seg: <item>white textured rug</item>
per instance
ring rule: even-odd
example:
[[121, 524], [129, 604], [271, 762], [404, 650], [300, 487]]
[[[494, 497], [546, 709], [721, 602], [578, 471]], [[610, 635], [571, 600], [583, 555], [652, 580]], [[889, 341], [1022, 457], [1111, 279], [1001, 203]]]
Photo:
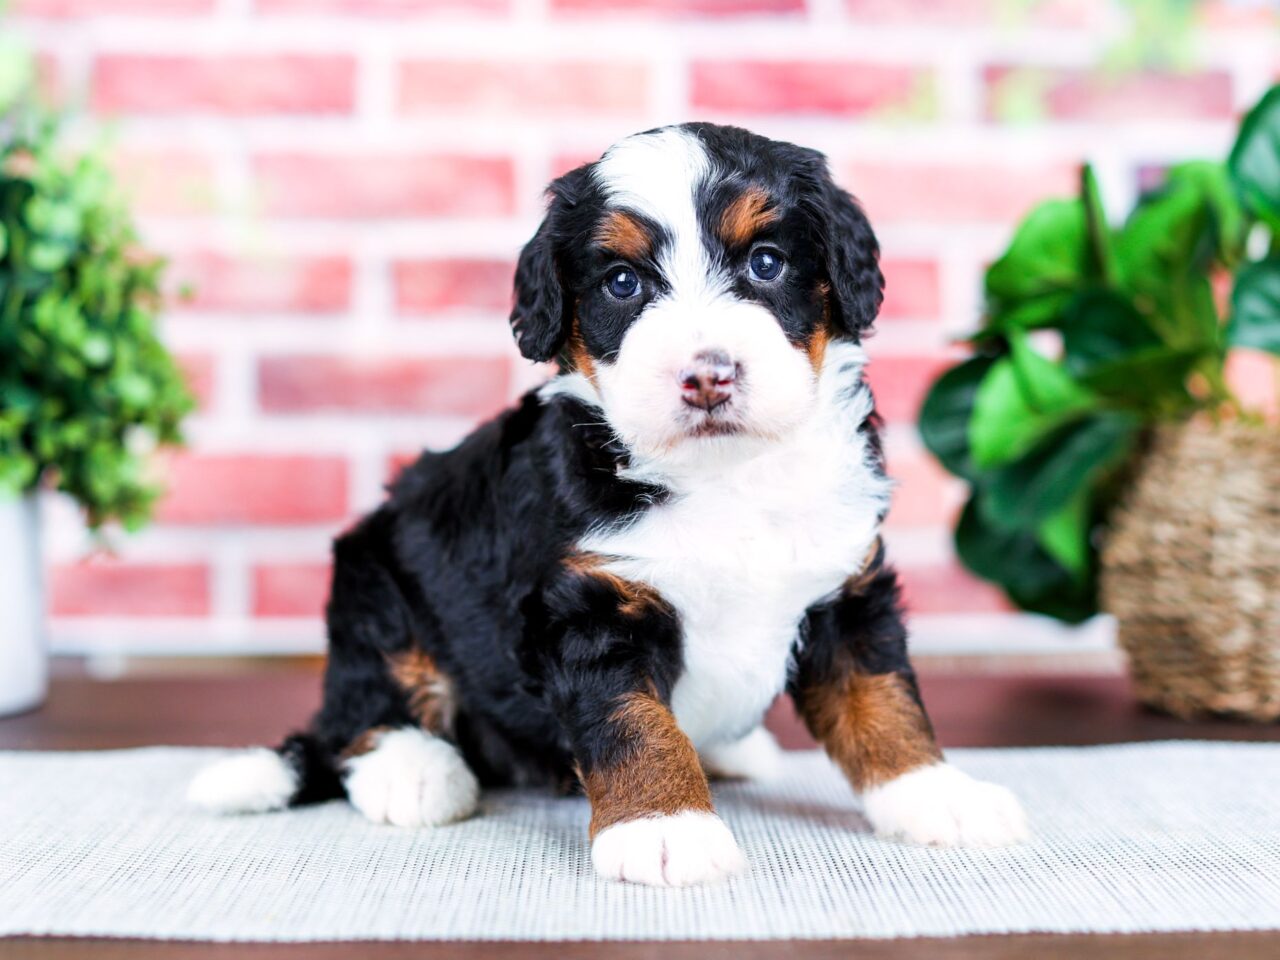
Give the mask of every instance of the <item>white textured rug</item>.
[[224, 751], [166, 748], [100, 753], [0, 753], [0, 934], [102, 935], [219, 940], [441, 939], [731, 939], [881, 937], [1036, 931], [1158, 931], [1280, 928], [1280, 745], [1167, 743], [1078, 749], [954, 750], [950, 756], [963, 769], [1014, 788], [1027, 804], [1036, 838], [1029, 846], [999, 851], [943, 851], [899, 846], [869, 837], [847, 788], [825, 758], [815, 752], [789, 755], [785, 777], [771, 783], [720, 785], [717, 803], [754, 866], [752, 872], [723, 886], [671, 891], [605, 883], [593, 876], [587, 856], [585, 801], [523, 792], [489, 793], [480, 817], [447, 828], [413, 831], [370, 825], [343, 803], [261, 816], [216, 819], [185, 808], [181, 798], [192, 771]]

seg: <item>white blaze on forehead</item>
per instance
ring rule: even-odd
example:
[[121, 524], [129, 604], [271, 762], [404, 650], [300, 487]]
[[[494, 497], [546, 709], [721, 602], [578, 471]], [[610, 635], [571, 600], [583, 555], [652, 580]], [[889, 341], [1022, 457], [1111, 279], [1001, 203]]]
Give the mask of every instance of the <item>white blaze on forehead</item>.
[[712, 165], [703, 143], [691, 132], [671, 127], [626, 138], [611, 147], [593, 169], [593, 175], [605, 193], [610, 207], [630, 210], [657, 223], [669, 234], [670, 242], [660, 256], [660, 264], [672, 287], [702, 287], [708, 280], [708, 266], [702, 241], [696, 203], [697, 188], [710, 176]]

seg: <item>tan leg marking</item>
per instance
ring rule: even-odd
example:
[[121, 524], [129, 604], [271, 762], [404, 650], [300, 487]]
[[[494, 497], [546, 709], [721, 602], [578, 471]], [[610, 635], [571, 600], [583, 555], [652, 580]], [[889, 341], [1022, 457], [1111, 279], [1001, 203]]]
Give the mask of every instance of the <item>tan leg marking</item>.
[[339, 755], [339, 762], [346, 762], [371, 752], [376, 746], [378, 739], [383, 735], [393, 731], [391, 727], [380, 726], [368, 729], [357, 736]]
[[942, 757], [927, 717], [902, 678], [895, 674], [869, 674], [853, 672], [828, 685], [808, 689], [803, 696], [803, 716], [811, 731], [841, 768], [857, 790], [862, 791], [886, 782], [910, 770], [939, 761]]
[[421, 727], [433, 735], [448, 734], [452, 729], [457, 706], [455, 693], [451, 682], [427, 653], [416, 648], [387, 658], [392, 679], [405, 692], [411, 712]]
[[668, 609], [668, 604], [655, 589], [644, 583], [628, 580], [604, 569], [610, 558], [598, 554], [581, 552], [572, 554], [564, 561], [564, 568], [575, 575], [591, 577], [605, 584], [616, 593], [619, 599], [618, 611], [627, 617], [638, 617], [647, 612]]
[[634, 693], [623, 697], [610, 719], [615, 728], [620, 748], [620, 757], [613, 765], [586, 773], [581, 779], [592, 808], [590, 835], [593, 839], [599, 832], [615, 824], [646, 817], [693, 811], [712, 813], [713, 809], [708, 783], [693, 745], [680, 729], [667, 706], [650, 693]]

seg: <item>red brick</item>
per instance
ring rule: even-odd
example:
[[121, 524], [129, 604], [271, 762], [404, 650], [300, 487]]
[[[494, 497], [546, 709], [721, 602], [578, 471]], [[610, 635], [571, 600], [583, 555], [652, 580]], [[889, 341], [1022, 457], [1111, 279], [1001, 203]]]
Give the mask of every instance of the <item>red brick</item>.
[[421, 456], [422, 450], [410, 451], [396, 451], [386, 459], [386, 484], [393, 483], [404, 469], [414, 463]]
[[405, 62], [399, 70], [399, 109], [406, 114], [455, 112], [529, 115], [636, 114], [642, 111], [647, 99], [649, 72], [643, 64], [619, 62], [487, 62], [434, 60]]
[[203, 617], [210, 613], [209, 571], [206, 566], [198, 564], [178, 564], [172, 565], [129, 563], [97, 559], [79, 563], [55, 566], [51, 572], [50, 613], [56, 617], [98, 616], [105, 617]]
[[322, 617], [330, 589], [331, 569], [328, 564], [306, 563], [258, 565], [253, 570], [253, 615], [259, 617]]
[[348, 511], [348, 464], [342, 457], [326, 456], [236, 454], [229, 455], [183, 454], [171, 458], [168, 494], [159, 505], [158, 520], [173, 524], [208, 525], [253, 524], [286, 525], [329, 522], [345, 518]]
[[929, 388], [938, 375], [954, 363], [953, 357], [922, 354], [918, 355], [873, 355], [867, 369], [867, 378], [873, 390], [880, 415], [888, 422], [914, 422], [917, 418], [920, 406]]
[[198, 409], [206, 410], [211, 404], [215, 387], [215, 375], [216, 361], [211, 354], [194, 354], [182, 353], [177, 356], [177, 361], [181, 369], [188, 388], [195, 397]]
[[110, 157], [110, 163], [136, 213], [156, 215], [185, 215], [207, 213], [217, 208], [217, 190], [214, 171], [208, 158], [200, 154], [178, 150], [161, 151], [127, 150]]
[[334, 156], [285, 153], [259, 155], [252, 164], [265, 210], [276, 215], [337, 218], [489, 215], [507, 215], [514, 211], [514, 168], [511, 159], [437, 154], [417, 155], [353, 154]]
[[552, 156], [550, 165], [549, 178], [558, 177], [584, 164], [593, 162], [599, 159], [610, 144], [603, 143], [597, 151], [571, 152], [559, 152]]
[[940, 315], [941, 303], [939, 268], [936, 260], [886, 259], [881, 266], [886, 279], [885, 296], [881, 314], [884, 318], [907, 317], [914, 319], [934, 319]]
[[681, 17], [688, 16], [724, 16], [799, 13], [805, 9], [806, 0], [550, 0], [552, 12], [572, 14], [623, 13]]
[[350, 113], [354, 104], [355, 58], [348, 56], [307, 56], [293, 55], [196, 57], [113, 55], [99, 57], [93, 67], [92, 102], [97, 111], [174, 114], [207, 113], [238, 115]]
[[1073, 196], [1077, 189], [1077, 170], [1074, 164], [1026, 164], [1015, 166], [976, 164], [900, 163], [855, 163], [845, 168], [844, 184], [863, 204], [873, 223], [904, 221], [947, 223], [970, 221], [1000, 223], [1012, 223], [1040, 201], [1053, 197]]
[[11, 4], [11, 12], [24, 16], [56, 18], [113, 15], [156, 16], [194, 15], [212, 12], [216, 6], [217, 0], [17, 0]]
[[887, 460], [888, 472], [896, 482], [890, 511], [887, 520], [889, 526], [906, 528], [949, 525], [956, 516], [961, 501], [957, 484], [926, 451], [921, 450], [908, 453], [890, 452]]
[[1038, 0], [1034, 3], [1012, 5], [1002, 0], [844, 0], [845, 11], [851, 17], [862, 21], [899, 23], [914, 27], [927, 23], [984, 27], [990, 26], [993, 22], [1007, 29], [1029, 24], [1077, 27], [1098, 24], [1105, 15], [1105, 4], [1082, 3], [1077, 0]]
[[400, 314], [423, 314], [459, 308], [508, 311], [511, 307], [514, 263], [502, 260], [454, 259], [421, 259], [398, 261], [393, 266], [396, 308]]
[[48, 103], [60, 103], [65, 95], [64, 80], [60, 62], [54, 54], [48, 53], [37, 53], [34, 58], [34, 76], [36, 92]]
[[168, 274], [172, 289], [189, 288], [191, 297], [179, 301], [176, 306], [209, 311], [274, 311], [312, 313], [343, 311], [351, 304], [352, 262], [344, 256], [289, 257], [285, 256], [231, 257], [218, 252], [203, 250], [179, 254], [173, 258]]
[[1228, 119], [1234, 112], [1231, 77], [1224, 71], [1185, 73], [1152, 71], [1116, 74], [1081, 70], [1028, 68], [998, 65], [985, 68], [986, 112], [989, 119], [998, 120], [1002, 86], [1009, 83], [1025, 83], [1037, 90], [1047, 116], [1059, 120], [1105, 121], [1183, 119]]
[[1260, 350], [1236, 348], [1227, 354], [1226, 373], [1228, 383], [1246, 409], [1266, 415], [1273, 423], [1280, 414], [1280, 367], [1273, 356]]
[[263, 14], [336, 14], [362, 16], [404, 17], [440, 13], [494, 14], [508, 12], [510, 4], [509, 0], [256, 0], [255, 9]]
[[260, 403], [269, 412], [345, 411], [480, 416], [497, 412], [506, 402], [511, 377], [510, 362], [504, 357], [471, 357], [357, 360], [328, 356], [292, 356], [264, 358], [259, 364]]
[[914, 67], [852, 62], [699, 61], [692, 64], [691, 101], [695, 108], [758, 115], [800, 113], [857, 116], [883, 109], [909, 105], [918, 94], [922, 83], [931, 80], [928, 72]]
[[904, 602], [909, 614], [995, 613], [1013, 611], [1012, 606], [999, 588], [975, 577], [957, 564], [940, 564], [927, 566], [909, 566], [900, 568]]

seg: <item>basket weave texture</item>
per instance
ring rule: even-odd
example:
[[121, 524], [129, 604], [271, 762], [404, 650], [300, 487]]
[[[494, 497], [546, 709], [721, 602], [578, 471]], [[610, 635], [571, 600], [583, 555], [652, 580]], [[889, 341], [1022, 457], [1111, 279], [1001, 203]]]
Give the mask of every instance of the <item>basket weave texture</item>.
[[1115, 513], [1102, 555], [1101, 594], [1103, 607], [1118, 618], [1120, 644], [1127, 653], [1138, 696], [1149, 705], [1183, 717], [1222, 713], [1266, 722], [1280, 718], [1280, 429], [1235, 423], [1213, 425], [1197, 422], [1155, 430], [1151, 450], [1139, 465], [1130, 494]]

